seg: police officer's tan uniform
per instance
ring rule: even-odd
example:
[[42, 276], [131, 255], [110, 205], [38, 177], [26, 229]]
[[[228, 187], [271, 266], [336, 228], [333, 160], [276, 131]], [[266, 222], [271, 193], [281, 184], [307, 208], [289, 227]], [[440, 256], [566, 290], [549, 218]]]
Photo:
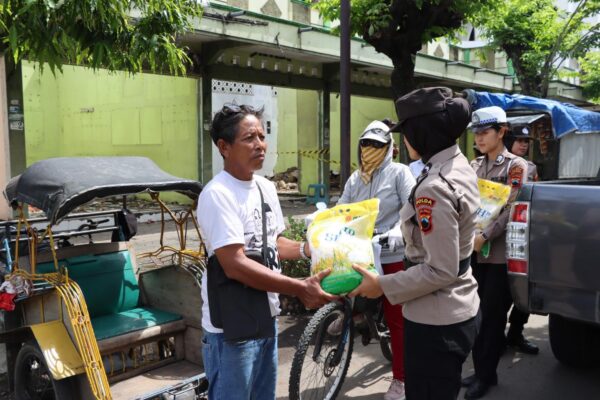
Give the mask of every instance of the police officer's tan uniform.
[[531, 161], [527, 160], [526, 161], [528, 166], [527, 171], [527, 181], [532, 182], [538, 181], [539, 178], [536, 164]]
[[[511, 194], [509, 199], [509, 203], [515, 199], [518, 192], [524, 182], [528, 181], [527, 172], [529, 172], [529, 167], [526, 161], [522, 158], [511, 153], [505, 148], [493, 163], [485, 155], [472, 160], [471, 165], [479, 178], [485, 179], [511, 186]], [[482, 255], [478, 255], [478, 262], [482, 263], [499, 264], [503, 264], [507, 261], [505, 255], [506, 249], [505, 234], [509, 216], [510, 208], [508, 204], [501, 213], [483, 232], [484, 236], [489, 241], [491, 246], [489, 255], [486, 259]]]
[[414, 195], [413, 203], [408, 203], [401, 209], [402, 231], [406, 242], [405, 251], [408, 260], [413, 264], [417, 264], [398, 274], [383, 276], [379, 279], [385, 295], [392, 303], [404, 303], [404, 315], [406, 319], [423, 324], [438, 325], [454, 324], [475, 317], [479, 307], [479, 299], [476, 291], [477, 285], [470, 269], [459, 276], [459, 262], [469, 258], [473, 250], [473, 241], [475, 226], [475, 213], [480, 204], [476, 178], [466, 159], [456, 145], [435, 155], [429, 160], [427, 173], [420, 176]]
[[504, 332], [507, 320], [507, 313], [510, 307], [512, 300], [508, 285], [505, 236], [510, 212], [510, 204], [516, 197], [523, 183], [527, 181], [528, 164], [525, 160], [511, 153], [505, 147], [494, 161], [488, 159], [486, 155], [479, 157], [470, 163], [478, 177], [509, 185], [511, 189], [509, 203], [492, 223], [483, 230], [482, 234], [490, 244], [490, 255], [486, 258], [477, 253], [477, 262], [473, 264], [473, 274], [479, 285], [478, 290], [481, 301], [482, 322], [481, 327], [473, 348], [473, 359], [475, 370], [475, 376], [465, 395], [466, 400], [479, 398], [486, 392], [489, 387], [497, 382], [497, 366], [505, 346], [505, 339]]
[[455, 97], [450, 88], [436, 87], [415, 90], [396, 100], [396, 110], [399, 122], [392, 130], [401, 132], [413, 158], [421, 157], [426, 166], [419, 177], [408, 202], [400, 211], [401, 227], [405, 241], [406, 270], [378, 278], [379, 285], [390, 302], [404, 304], [405, 384], [407, 398], [413, 400], [455, 400], [459, 394], [462, 366], [474, 343], [480, 319], [477, 285], [470, 269], [470, 255], [472, 251], [475, 228], [475, 214], [480, 202], [476, 176], [455, 142], [464, 132], [471, 118], [470, 104], [464, 99]]
[[384, 293], [391, 303], [402, 303], [405, 321], [405, 366], [407, 381], [407, 399], [457, 399], [462, 365], [473, 347], [480, 320], [477, 284], [469, 267], [475, 229], [475, 213], [480, 203], [476, 177], [457, 145], [433, 155], [419, 179], [411, 201], [401, 209], [402, 230], [404, 238], [407, 270], [393, 275], [380, 276], [379, 280]]

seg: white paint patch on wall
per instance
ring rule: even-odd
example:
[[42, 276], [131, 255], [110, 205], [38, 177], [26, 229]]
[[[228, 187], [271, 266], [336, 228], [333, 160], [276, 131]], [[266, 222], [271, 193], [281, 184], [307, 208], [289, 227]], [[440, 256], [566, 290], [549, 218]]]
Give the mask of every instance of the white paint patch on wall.
[[[277, 88], [271, 86], [257, 85], [237, 82], [213, 80], [212, 95], [212, 113], [213, 117], [222, 107], [226, 103], [234, 103], [240, 105], [244, 104], [259, 108], [264, 107], [263, 121], [268, 149], [262, 169], [256, 172], [258, 175], [270, 177], [274, 175], [274, 170], [277, 160], [277, 139], [278, 125]], [[213, 143], [212, 152], [212, 168], [213, 176], [220, 172], [223, 168], [223, 160], [215, 145]]]

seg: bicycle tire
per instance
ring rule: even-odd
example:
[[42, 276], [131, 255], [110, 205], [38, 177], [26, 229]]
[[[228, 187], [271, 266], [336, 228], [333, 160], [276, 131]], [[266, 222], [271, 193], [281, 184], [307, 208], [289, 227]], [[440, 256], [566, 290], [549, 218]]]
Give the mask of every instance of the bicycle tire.
[[393, 360], [393, 354], [391, 346], [391, 339], [388, 337], [382, 337], [380, 340], [380, 346], [382, 353], [386, 359], [390, 362], [394, 361]]
[[379, 342], [382, 353], [385, 359], [386, 359], [390, 362], [393, 362], [393, 352], [391, 342], [391, 336], [389, 328], [383, 312], [383, 305], [382, 303], [380, 312], [377, 323], [377, 328], [380, 329], [380, 338]]
[[[353, 350], [354, 332], [353, 322], [350, 321], [348, 332], [343, 331], [339, 336], [333, 337], [327, 334], [325, 339], [330, 339], [331, 347], [324, 346], [320, 354], [325, 355], [321, 364], [313, 365], [317, 370], [312, 376], [319, 379], [319, 385], [322, 381], [319, 374], [326, 378], [322, 390], [318, 387], [305, 389], [302, 388], [303, 369], [309, 348], [322, 328], [325, 334], [328, 325], [324, 325], [328, 320], [333, 321], [336, 315], [344, 315], [344, 305], [339, 303], [329, 303], [317, 311], [308, 324], [299, 340], [294, 356], [290, 373], [289, 390], [289, 400], [305, 400], [309, 399], [322, 400], [334, 400], [339, 393], [348, 370]], [[330, 359], [340, 340], [344, 338], [345, 333], [348, 336], [341, 361], [335, 368], [340, 370], [333, 378], [333, 372], [325, 371], [325, 363]], [[307, 360], [315, 363], [310, 356]], [[330, 387], [328, 383], [332, 376]], [[309, 371], [304, 371], [306, 376]], [[319, 396], [319, 392], [324, 394]]]

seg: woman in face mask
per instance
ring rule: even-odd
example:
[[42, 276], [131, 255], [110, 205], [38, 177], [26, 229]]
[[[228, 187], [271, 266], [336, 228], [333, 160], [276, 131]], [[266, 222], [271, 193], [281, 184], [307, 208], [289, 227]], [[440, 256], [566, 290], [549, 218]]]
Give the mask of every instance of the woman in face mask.
[[405, 270], [389, 275], [379, 276], [355, 265], [355, 269], [363, 275], [363, 282], [350, 294], [374, 298], [384, 294], [392, 304], [403, 304], [405, 345], [406, 395], [407, 400], [427, 399], [436, 400], [456, 399], [460, 389], [462, 366], [474, 343], [479, 323], [479, 301], [476, 282], [471, 273], [470, 259], [475, 231], [475, 214], [479, 204], [477, 177], [455, 142], [466, 129], [470, 116], [470, 106], [463, 98], [454, 98], [449, 88], [425, 88], [412, 92], [396, 100], [396, 109], [400, 121], [397, 126], [403, 137], [411, 158], [423, 160], [425, 167], [419, 176], [408, 203], [403, 206], [400, 213], [402, 231], [405, 242]]
[[[354, 172], [347, 182], [338, 204], [350, 203], [375, 198], [380, 199], [379, 212], [375, 227], [375, 234], [388, 236], [388, 247], [382, 248], [381, 261], [384, 274], [392, 274], [403, 269], [404, 246], [399, 223], [401, 207], [407, 203], [415, 181], [409, 169], [406, 165], [393, 162], [394, 143], [390, 131], [390, 124], [380, 121], [373, 121], [366, 128], [359, 139], [358, 148], [359, 169]], [[405, 398], [404, 389], [403, 318], [401, 305], [392, 305], [384, 298], [384, 313], [390, 331], [393, 357], [393, 379], [388, 391], [384, 396], [384, 400], [399, 400]], [[330, 324], [329, 334], [340, 334], [342, 326], [342, 319]]]

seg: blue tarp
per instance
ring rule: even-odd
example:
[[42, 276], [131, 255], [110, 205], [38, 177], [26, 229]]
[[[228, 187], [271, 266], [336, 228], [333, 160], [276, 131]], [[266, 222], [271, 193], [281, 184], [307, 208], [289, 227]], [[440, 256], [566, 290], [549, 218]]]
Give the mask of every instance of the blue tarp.
[[600, 113], [585, 110], [569, 104], [547, 99], [541, 99], [533, 97], [521, 95], [511, 95], [499, 93], [475, 92], [475, 101], [472, 106], [474, 110], [485, 107], [494, 106], [499, 106], [505, 110], [518, 109], [538, 110], [547, 113], [551, 115], [552, 123], [555, 137], [558, 138], [570, 133], [576, 133], [580, 134], [596, 132], [600, 132]]

